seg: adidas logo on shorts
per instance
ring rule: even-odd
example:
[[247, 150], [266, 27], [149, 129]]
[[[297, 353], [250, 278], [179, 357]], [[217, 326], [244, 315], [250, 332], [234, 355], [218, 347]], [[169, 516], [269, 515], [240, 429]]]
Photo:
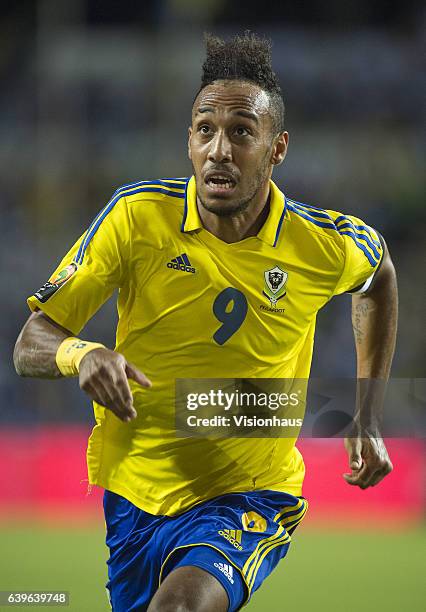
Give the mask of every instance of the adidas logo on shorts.
[[241, 544], [242, 536], [242, 530], [234, 530], [224, 529], [218, 531], [218, 534], [225, 538], [233, 546], [240, 551], [244, 549]]
[[214, 565], [220, 571], [226, 576], [231, 583], [232, 584], [234, 584], [233, 573], [233, 567], [230, 565], [220, 562], [215, 562]]

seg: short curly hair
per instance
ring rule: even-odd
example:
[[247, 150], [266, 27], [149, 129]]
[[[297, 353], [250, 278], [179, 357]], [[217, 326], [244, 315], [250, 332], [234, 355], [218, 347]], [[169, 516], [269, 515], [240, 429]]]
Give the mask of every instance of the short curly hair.
[[268, 93], [270, 100], [274, 135], [280, 133], [284, 130], [284, 119], [285, 109], [281, 89], [277, 77], [272, 68], [271, 61], [271, 50], [272, 44], [269, 39], [259, 37], [253, 33], [246, 31], [243, 36], [235, 35], [231, 40], [227, 41], [208, 33], [204, 34], [207, 56], [202, 68], [201, 86], [197, 93], [196, 98], [203, 88], [217, 80], [239, 80], [254, 83]]

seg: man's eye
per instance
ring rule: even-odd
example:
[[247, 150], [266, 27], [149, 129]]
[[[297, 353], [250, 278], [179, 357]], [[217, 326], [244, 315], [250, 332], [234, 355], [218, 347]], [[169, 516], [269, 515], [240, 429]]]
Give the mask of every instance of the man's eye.
[[210, 128], [209, 126], [204, 124], [199, 127], [199, 131], [204, 135], [209, 133], [210, 132]]
[[240, 126], [235, 129], [236, 136], [244, 136], [249, 134], [249, 132], [245, 127], [241, 126]]

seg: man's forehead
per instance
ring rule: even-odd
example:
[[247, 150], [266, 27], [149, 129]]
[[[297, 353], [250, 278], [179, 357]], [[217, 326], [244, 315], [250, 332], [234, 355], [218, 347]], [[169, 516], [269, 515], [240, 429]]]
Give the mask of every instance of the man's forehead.
[[205, 112], [210, 109], [214, 112], [217, 110], [227, 110], [231, 111], [239, 109], [244, 109], [259, 116], [264, 115], [270, 112], [270, 100], [268, 94], [257, 85], [249, 82], [233, 81], [217, 81], [202, 89], [195, 101], [193, 108], [193, 115]]

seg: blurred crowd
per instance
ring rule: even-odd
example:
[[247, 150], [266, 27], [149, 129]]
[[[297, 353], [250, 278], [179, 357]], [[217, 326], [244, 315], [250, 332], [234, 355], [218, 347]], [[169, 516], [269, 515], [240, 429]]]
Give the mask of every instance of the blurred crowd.
[[[191, 175], [186, 143], [192, 101], [199, 84], [204, 53], [203, 31], [229, 36], [248, 28], [273, 40], [273, 64], [282, 85], [291, 144], [286, 162], [275, 171], [274, 179], [292, 199], [358, 215], [379, 230], [386, 238], [398, 272], [400, 292], [400, 329], [393, 376], [423, 377], [425, 360], [423, 336], [425, 291], [422, 263], [426, 261], [425, 229], [423, 161], [424, 81], [421, 63], [426, 15], [421, 3], [372, 2], [362, 1], [288, 3], [211, 0], [166, 0], [141, 3], [85, 0], [2, 2], [0, 13], [2, 95], [0, 99], [0, 181], [2, 312], [0, 320], [0, 423], [90, 420], [90, 406], [74, 381], [19, 380], [12, 366], [13, 344], [28, 313], [25, 299], [45, 282], [61, 258], [120, 184], [143, 179]], [[319, 316], [313, 374], [317, 376], [353, 376], [355, 360], [350, 319], [350, 297], [334, 300]], [[88, 325], [84, 335], [112, 346], [114, 341], [115, 305], [111, 301]]]

